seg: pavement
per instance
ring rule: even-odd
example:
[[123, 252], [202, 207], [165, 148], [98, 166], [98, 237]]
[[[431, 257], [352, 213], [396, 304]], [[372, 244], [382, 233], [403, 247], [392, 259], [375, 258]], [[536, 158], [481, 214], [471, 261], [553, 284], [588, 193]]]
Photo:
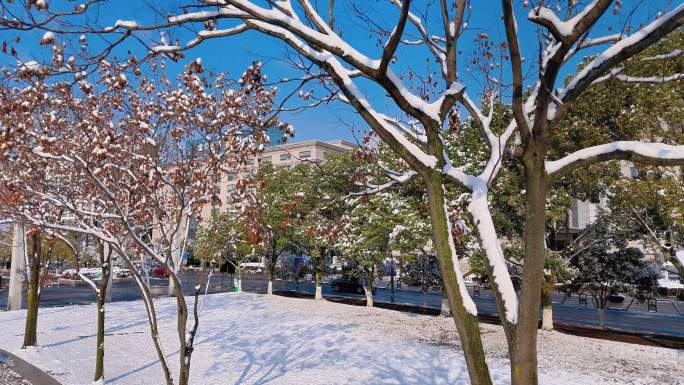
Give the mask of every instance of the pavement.
[[[647, 305], [635, 302], [625, 311], [629, 300], [620, 308], [604, 309], [603, 325], [590, 298], [587, 305], [580, 304], [577, 296], [566, 298], [557, 292], [554, 296], [554, 323], [565, 327], [601, 330], [608, 330], [612, 332], [684, 341], [684, 314], [684, 303], [659, 301], [657, 312], [649, 312]], [[379, 306], [397, 308], [404, 307], [435, 312], [441, 308], [441, 294], [437, 292], [424, 293], [414, 290], [397, 289], [393, 294], [389, 289], [380, 287], [374, 296], [374, 302]], [[94, 303], [95, 296], [91, 289], [85, 285], [75, 287], [47, 287], [42, 290], [40, 307], [51, 307]], [[477, 305], [479, 315], [487, 320], [496, 322], [497, 310], [493, 296], [488, 290], [480, 289], [478, 295], [471, 286], [469, 289]], [[133, 281], [115, 282], [112, 291], [113, 301], [129, 301], [141, 298], [137, 286]], [[312, 295], [315, 290], [315, 283], [275, 280], [274, 291]], [[365, 301], [365, 294], [334, 292], [328, 283], [323, 285], [323, 296], [332, 299], [354, 301]], [[229, 274], [220, 274], [212, 277], [208, 293], [215, 293], [233, 290]], [[268, 281], [260, 279], [243, 279], [243, 290], [265, 294]], [[167, 295], [168, 278], [150, 278], [150, 284], [153, 295], [158, 297]], [[195, 285], [201, 279], [198, 273], [187, 273], [183, 279], [184, 292], [192, 293]], [[7, 293], [6, 287], [0, 290], [0, 309], [6, 309]]]

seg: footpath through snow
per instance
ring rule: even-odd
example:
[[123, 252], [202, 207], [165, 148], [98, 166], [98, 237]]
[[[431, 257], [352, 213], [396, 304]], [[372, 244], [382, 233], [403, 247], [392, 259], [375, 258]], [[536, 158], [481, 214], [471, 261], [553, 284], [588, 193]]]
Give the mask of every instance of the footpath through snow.
[[[208, 296], [204, 307], [191, 369], [191, 383], [199, 385], [254, 384], [268, 385], [401, 384], [468, 384], [467, 373], [451, 319], [402, 313], [389, 310], [342, 305], [329, 302], [242, 293], [225, 293]], [[684, 351], [650, 347], [577, 337], [553, 332], [541, 332], [540, 337], [540, 367], [542, 383], [547, 385], [606, 384], [684, 384], [681, 367]], [[12, 351], [54, 376], [64, 384], [91, 384], [94, 362], [95, 305], [40, 309], [38, 341], [41, 347], [21, 351], [25, 312], [0, 312], [1, 348]], [[163, 379], [149, 335], [148, 325], [142, 301], [112, 303], [107, 306], [106, 370], [107, 384], [163, 384]], [[496, 384], [508, 384], [505, 340], [500, 327], [484, 324], [481, 329]], [[175, 305], [172, 297], [156, 300], [165, 350], [175, 368], [178, 358], [175, 326]]]

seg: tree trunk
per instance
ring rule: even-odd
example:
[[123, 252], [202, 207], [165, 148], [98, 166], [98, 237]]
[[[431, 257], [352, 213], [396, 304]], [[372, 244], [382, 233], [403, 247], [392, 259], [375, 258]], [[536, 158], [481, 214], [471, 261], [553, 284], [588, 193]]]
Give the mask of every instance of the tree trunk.
[[274, 273], [274, 269], [270, 268], [272, 269], [269, 269], [268, 281], [267, 288], [267, 295], [272, 295], [273, 293], [273, 289]]
[[270, 262], [268, 267], [268, 271], [269, 275], [268, 280], [267, 294], [272, 296], [273, 292], [273, 282], [275, 278], [275, 270], [277, 262], [278, 256], [275, 237], [272, 231], [270, 234], [271, 243], [270, 241]]
[[366, 284], [364, 288], [364, 290], [366, 298], [366, 306], [368, 307], [372, 307], [374, 306], [373, 301], [373, 285], [374, 275], [372, 271], [371, 269], [371, 273], [366, 274]]
[[544, 168], [544, 153], [533, 148], [531, 157], [525, 159], [526, 173], [526, 222], [524, 238], [525, 246], [524, 269], [518, 316], [518, 323], [516, 328], [514, 352], [510, 353], [511, 359], [512, 385], [538, 385], [537, 341], [542, 285], [544, 278], [545, 250], [545, 230], [546, 178]]
[[159, 333], [157, 318], [150, 287], [140, 274], [140, 272], [128, 255], [120, 249], [116, 250], [124, 260], [128, 268], [132, 273], [142, 297], [148, 319], [150, 330], [150, 336], [153, 342], [158, 359], [163, 372], [166, 385], [174, 385], [174, 383], [165, 353], [164, 352]]
[[458, 260], [455, 251], [451, 246], [453, 240], [447, 216], [442, 183], [442, 178], [440, 174], [433, 173], [424, 178], [428, 195], [429, 206], [433, 240], [439, 263], [445, 291], [452, 311], [452, 315], [458, 331], [467, 365], [471, 385], [491, 385], [492, 383], [482, 344], [478, 318], [466, 309], [455, 270], [459, 267], [454, 262]]
[[447, 297], [446, 291], [443, 291], [441, 308], [440, 315], [444, 317], [448, 317], [451, 316], [451, 312], [449, 304], [449, 301]]
[[30, 275], [27, 310], [23, 348], [30, 346], [36, 346], [37, 342], [37, 329], [38, 315], [39, 295], [40, 273], [41, 251], [41, 239], [35, 232], [33, 235], [33, 250], [30, 271]]
[[237, 279], [237, 292], [242, 292], [242, 271], [238, 268], [236, 269]]
[[[96, 362], [94, 380], [96, 382], [101, 380], [104, 384], [104, 354], [105, 320], [105, 302], [104, 297], [101, 293], [97, 295], [97, 333], [96, 358]], [[106, 290], [106, 285], [100, 288]]]
[[320, 272], [316, 272], [316, 279], [315, 296], [315, 300], [323, 300], [322, 291], [322, 275]]
[[596, 309], [598, 310], [597, 311], [599, 320], [599, 324], [601, 328], [603, 328], [605, 324], [605, 309], [600, 307]]
[[[109, 283], [111, 279], [111, 270], [110, 261], [106, 259], [106, 262], [102, 264], [101, 270], [102, 274], [102, 278], [100, 282], [100, 291], [97, 295], [97, 329], [96, 362], [94, 380], [96, 382], [100, 380], [104, 383], [104, 361], [105, 316], [105, 304], [107, 301], [107, 296], [109, 287]], [[100, 251], [104, 253], [104, 249]]]
[[322, 280], [324, 269], [325, 258], [324, 257], [325, 250], [321, 249], [319, 252], [320, 254], [318, 258], [316, 269], [315, 280], [316, 285], [315, 292], [315, 300], [323, 300], [322, 291]]
[[[178, 276], [171, 273], [170, 280], [173, 283], [177, 307], [177, 328], [179, 347], [179, 376], [178, 385], [187, 385], [189, 380], [190, 370], [190, 362], [192, 351], [192, 347], [188, 339], [187, 326], [188, 310], [181, 284]], [[197, 293], [196, 295], [195, 301], [197, 301]]]
[[544, 279], [544, 283], [542, 293], [542, 303], [543, 307], [542, 324], [542, 330], [553, 330], [553, 318], [552, 297], [553, 291], [555, 287], [555, 276], [552, 272], [545, 275]]

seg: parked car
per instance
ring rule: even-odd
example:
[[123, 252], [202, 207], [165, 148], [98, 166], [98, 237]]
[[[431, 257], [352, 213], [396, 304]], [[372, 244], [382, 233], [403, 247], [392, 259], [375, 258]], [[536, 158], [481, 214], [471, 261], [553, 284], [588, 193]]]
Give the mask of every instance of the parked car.
[[78, 277], [77, 273], [75, 269], [66, 269], [62, 274], [62, 278], [67, 279], [77, 279]]
[[625, 300], [625, 296], [622, 294], [613, 294], [608, 296], [608, 301], [612, 303], [620, 304], [624, 302]]
[[125, 278], [129, 277], [133, 274], [132, 273], [129, 269], [117, 267], [114, 267], [113, 272], [113, 277], [116, 278]]
[[[333, 290], [339, 292], [350, 292], [354, 293], [363, 294], [364, 292], [364, 288], [360, 281], [359, 277], [347, 277], [341, 276], [331, 280], [330, 284]], [[376, 289], [375, 286], [372, 290], [372, 293], [375, 295]]]
[[170, 275], [168, 271], [165, 266], [159, 266], [152, 269], [152, 275], [156, 277], [169, 277]]

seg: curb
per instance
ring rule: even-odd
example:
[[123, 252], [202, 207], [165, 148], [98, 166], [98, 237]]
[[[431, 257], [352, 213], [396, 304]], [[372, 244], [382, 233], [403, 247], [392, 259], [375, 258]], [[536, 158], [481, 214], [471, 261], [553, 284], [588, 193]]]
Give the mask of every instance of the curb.
[[17, 356], [2, 349], [0, 349], [0, 362], [5, 364], [24, 379], [34, 385], [63, 385], [52, 377], [38, 368]]

